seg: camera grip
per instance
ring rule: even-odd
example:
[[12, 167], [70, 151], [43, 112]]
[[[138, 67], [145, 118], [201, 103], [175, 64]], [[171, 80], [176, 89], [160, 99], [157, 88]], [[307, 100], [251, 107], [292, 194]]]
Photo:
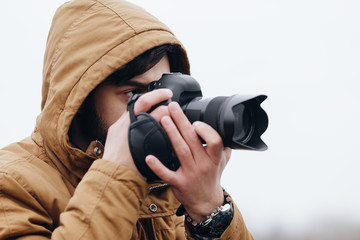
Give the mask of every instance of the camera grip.
[[160, 179], [148, 166], [145, 161], [146, 155], [153, 155], [159, 159], [166, 167], [174, 171], [180, 167], [180, 162], [173, 154], [173, 149], [170, 141], [165, 131], [162, 127], [159, 122], [148, 113], [142, 113], [135, 115], [133, 111], [134, 102], [139, 98], [136, 96], [129, 101], [128, 108], [130, 115], [131, 123], [129, 129], [128, 136], [129, 148], [135, 164], [141, 174], [146, 177], [148, 182]]

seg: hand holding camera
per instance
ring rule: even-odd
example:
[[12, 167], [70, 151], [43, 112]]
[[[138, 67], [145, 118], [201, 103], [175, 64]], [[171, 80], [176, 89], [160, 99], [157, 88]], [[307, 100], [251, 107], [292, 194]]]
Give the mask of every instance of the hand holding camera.
[[[202, 95], [200, 87], [197, 81], [189, 75], [185, 75], [178, 73], [173, 73], [169, 74], [164, 74], [160, 80], [149, 84], [148, 91], [165, 88], [172, 90], [173, 94], [171, 100], [177, 102], [180, 106], [188, 121], [191, 123], [198, 121], [204, 122], [211, 126], [221, 137], [224, 146], [236, 149], [245, 149], [262, 151], [267, 149], [266, 144], [260, 138], [268, 126], [268, 119], [265, 111], [259, 106], [267, 97], [263, 95], [255, 96], [234, 95], [229, 97], [222, 96], [213, 98], [202, 99]], [[143, 176], [147, 177], [148, 181], [152, 181], [159, 178], [148, 166], [145, 162], [146, 155], [155, 155], [167, 168], [174, 171], [178, 169], [180, 165], [178, 157], [174, 152], [174, 147], [163, 128], [151, 115], [145, 112], [137, 115], [134, 114], [133, 107], [140, 95], [136, 95], [129, 100], [128, 107], [131, 120], [131, 124], [129, 130], [129, 145], [132, 156], [137, 167]], [[161, 104], [168, 104], [170, 101], [165, 101]], [[198, 135], [193, 137], [198, 139]]]
[[[171, 185], [174, 195], [183, 205], [189, 214], [195, 221], [200, 222], [204, 220], [208, 214], [212, 212], [217, 207], [222, 205], [224, 200], [223, 191], [220, 182], [222, 173], [231, 155], [231, 149], [223, 146], [222, 140], [220, 136], [212, 127], [205, 123], [198, 121], [191, 124], [177, 102], [171, 102], [168, 106], [170, 116], [166, 116], [161, 119], [161, 124], [169, 139], [173, 147], [174, 154], [176, 155], [180, 165], [176, 171], [171, 170], [153, 155], [146, 156], [146, 162], [154, 173], [165, 182]], [[200, 137], [206, 143], [205, 147], [201, 141]]]
[[[145, 175], [141, 174], [138, 169], [135, 165], [129, 149], [128, 138], [128, 130], [130, 123], [129, 112], [124, 112], [119, 119], [110, 126], [108, 130], [103, 158], [111, 161], [116, 162], [129, 168], [135, 172], [139, 176], [145, 179]], [[148, 112], [152, 106], [164, 101], [168, 100], [172, 96], [172, 92], [167, 89], [160, 89], [156, 91], [149, 92], [143, 95], [136, 105], [134, 110], [136, 114], [143, 112]], [[166, 107], [161, 107], [152, 112], [152, 116], [155, 121], [159, 121], [165, 115], [169, 115]]]

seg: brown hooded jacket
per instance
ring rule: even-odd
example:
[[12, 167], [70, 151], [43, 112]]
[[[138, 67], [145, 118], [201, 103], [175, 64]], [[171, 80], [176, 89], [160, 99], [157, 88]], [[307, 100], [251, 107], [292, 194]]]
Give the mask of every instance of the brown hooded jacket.
[[[179, 205], [168, 186], [160, 183], [149, 185], [130, 170], [118, 164], [102, 159], [97, 149], [102, 147], [96, 142], [91, 143], [86, 153], [70, 143], [68, 134], [71, 123], [81, 104], [91, 91], [113, 72], [147, 50], [163, 44], [171, 44], [179, 46], [179, 64], [185, 73], [189, 73], [189, 65], [185, 50], [170, 30], [155, 18], [142, 9], [125, 1], [117, 0], [75, 0], [62, 5], [55, 14], [48, 38], [44, 62], [41, 112], [37, 119], [36, 127], [31, 136], [20, 142], [12, 144], [0, 150], [0, 239], [155, 239], [186, 239], [183, 217], [178, 217], [174, 214]], [[221, 239], [253, 239], [246, 228], [239, 211], [234, 204], [235, 210], [234, 217], [231, 224], [224, 233]]]

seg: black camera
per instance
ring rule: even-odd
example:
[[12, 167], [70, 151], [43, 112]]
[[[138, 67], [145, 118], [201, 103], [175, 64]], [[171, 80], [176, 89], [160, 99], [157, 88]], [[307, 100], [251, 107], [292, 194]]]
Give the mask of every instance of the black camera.
[[[160, 104], [167, 104], [172, 101], [178, 102], [190, 122], [198, 121], [202, 121], [210, 125], [218, 132], [222, 139], [224, 146], [234, 149], [245, 149], [263, 151], [267, 149], [267, 145], [261, 140], [261, 135], [266, 131], [268, 124], [268, 118], [266, 113], [259, 105], [268, 97], [264, 95], [252, 96], [241, 95], [225, 96], [203, 99], [201, 89], [199, 84], [193, 77], [179, 73], [170, 73], [164, 74], [160, 80], [150, 83], [147, 90], [150, 91], [161, 88], [167, 88], [173, 91], [173, 97], [169, 100]], [[130, 150], [136, 165], [141, 173], [150, 181], [158, 178], [150, 169], [145, 162], [145, 157], [150, 154], [156, 156], [164, 165], [175, 171], [180, 165], [179, 161], [173, 154], [171, 143], [161, 125], [147, 113], [142, 113], [135, 116], [132, 110], [133, 105], [139, 96], [135, 96], [129, 100], [128, 107], [131, 119], [131, 124], [129, 130], [129, 142]]]

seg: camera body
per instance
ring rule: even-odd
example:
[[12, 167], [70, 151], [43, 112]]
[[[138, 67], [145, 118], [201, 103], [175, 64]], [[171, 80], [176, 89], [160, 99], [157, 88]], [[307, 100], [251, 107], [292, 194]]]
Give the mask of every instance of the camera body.
[[[147, 91], [152, 91], [156, 89], [165, 88], [172, 90], [173, 94], [172, 98], [153, 107], [149, 112], [161, 105], [166, 105], [172, 101], [178, 102], [190, 122], [198, 121], [202, 121], [210, 125], [218, 132], [222, 139], [224, 146], [234, 149], [244, 149], [262, 151], [266, 150], [267, 146], [261, 139], [261, 135], [266, 131], [268, 124], [268, 118], [266, 113], [259, 105], [268, 97], [264, 95], [250, 96], [244, 95], [222, 96], [203, 99], [201, 89], [199, 83], [191, 76], [179, 73], [167, 73], [162, 76], [160, 80], [149, 83]], [[133, 110], [133, 106], [140, 95], [135, 95], [128, 101], [128, 109], [130, 114], [131, 122], [129, 129], [129, 147], [136, 166], [149, 182], [158, 179], [145, 162], [145, 157], [150, 154], [156, 156], [165, 166], [174, 171], [179, 168], [180, 162], [173, 153], [173, 149], [170, 141], [161, 125], [148, 113], [141, 113], [135, 116]]]

